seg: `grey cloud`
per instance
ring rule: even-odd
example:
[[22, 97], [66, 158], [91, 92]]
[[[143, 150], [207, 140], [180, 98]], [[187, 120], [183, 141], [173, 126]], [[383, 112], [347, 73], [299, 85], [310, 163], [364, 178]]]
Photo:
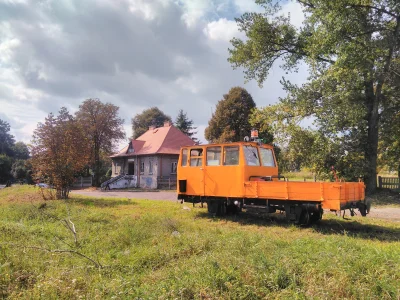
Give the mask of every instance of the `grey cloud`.
[[[189, 70], [176, 67], [175, 58], [181, 56], [201, 57], [207, 49], [202, 43], [200, 31], [189, 31], [181, 20], [182, 10], [177, 6], [172, 4], [166, 7], [159, 18], [150, 21], [146, 21], [128, 11], [127, 7], [123, 7], [112, 9], [102, 6], [97, 6], [93, 3], [89, 10], [84, 11], [85, 7], [79, 7], [80, 14], [73, 14], [58, 3], [54, 2], [52, 9], [45, 14], [46, 10], [41, 8], [32, 9], [32, 14], [38, 18], [28, 26], [24, 20], [14, 18], [10, 20], [14, 34], [21, 40], [22, 44], [14, 54], [14, 61], [21, 69], [21, 76], [28, 87], [39, 89], [51, 94], [56, 94], [66, 97], [79, 97], [82, 91], [90, 89], [98, 89], [101, 81], [115, 81], [110, 78], [118, 77], [117, 70], [134, 74], [140, 72], [164, 82], [170, 82], [181, 76], [187, 75]], [[119, 83], [105, 91], [110, 92], [114, 89], [119, 89]], [[40, 78], [39, 73], [44, 73], [48, 78]], [[52, 28], [47, 30], [45, 26], [51, 26], [56, 29], [51, 32]], [[123, 82], [127, 80], [121, 79], [117, 81]]]
[[[35, 104], [37, 108], [47, 113], [52, 112], [56, 113], [62, 105], [74, 110], [84, 99], [100, 97], [102, 101], [111, 102], [121, 107], [120, 112], [126, 123], [144, 108], [156, 105], [174, 118], [179, 109], [185, 109], [198, 127], [206, 125], [216, 104], [231, 87], [239, 85], [247, 88], [260, 107], [276, 101], [278, 96], [282, 96], [281, 88], [277, 83], [283, 73], [279, 71], [272, 75], [264, 89], [259, 89], [254, 82], [244, 85], [243, 73], [239, 70], [233, 71], [226, 59], [228, 55], [228, 43], [222, 41], [218, 49], [211, 49], [203, 30], [206, 23], [202, 21], [192, 28], [188, 28], [182, 20], [183, 8], [173, 3], [163, 5], [152, 2], [156, 17], [151, 20], [145, 20], [141, 15], [130, 12], [127, 4], [122, 1], [110, 1], [111, 5], [96, 1], [71, 1], [72, 6], [67, 6], [65, 1], [47, 1], [45, 5], [33, 4], [28, 5], [5, 3], [0, 4], [0, 20], [9, 22], [12, 35], [20, 40], [21, 44], [13, 53], [12, 63], [17, 67], [19, 77], [26, 87], [44, 92], [44, 96]], [[233, 1], [228, 1], [223, 16], [233, 16]], [[198, 91], [191, 91], [189, 84], [196, 86]], [[178, 84], [178, 80], [188, 82], [186, 86]], [[0, 93], [7, 92], [0, 87]]]
[[1, 120], [6, 122], [10, 124], [11, 129], [19, 129], [23, 127], [23, 124], [20, 122], [11, 118], [4, 114], [0, 112], [0, 118]]

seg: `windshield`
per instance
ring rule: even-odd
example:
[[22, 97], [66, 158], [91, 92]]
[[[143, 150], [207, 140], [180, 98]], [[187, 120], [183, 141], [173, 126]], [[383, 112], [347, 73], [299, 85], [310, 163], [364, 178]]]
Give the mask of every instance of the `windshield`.
[[260, 154], [263, 167], [264, 166], [275, 167], [275, 163], [272, 150], [271, 149], [261, 148], [260, 146]]
[[245, 158], [246, 158], [246, 164], [249, 166], [260, 166], [260, 162], [257, 149], [256, 147], [250, 145], [246, 145], [244, 146], [243, 146]]

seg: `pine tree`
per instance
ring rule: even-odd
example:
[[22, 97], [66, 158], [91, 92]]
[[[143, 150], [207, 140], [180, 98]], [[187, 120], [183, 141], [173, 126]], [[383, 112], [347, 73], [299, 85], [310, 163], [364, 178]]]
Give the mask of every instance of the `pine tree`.
[[193, 120], [192, 120], [188, 118], [186, 113], [184, 113], [182, 109], [179, 112], [175, 122], [175, 127], [182, 131], [185, 135], [189, 136], [191, 139], [197, 143], [198, 143], [198, 139], [194, 137], [192, 136], [197, 133], [197, 131], [193, 131], [198, 127], [194, 127], [193, 124]]

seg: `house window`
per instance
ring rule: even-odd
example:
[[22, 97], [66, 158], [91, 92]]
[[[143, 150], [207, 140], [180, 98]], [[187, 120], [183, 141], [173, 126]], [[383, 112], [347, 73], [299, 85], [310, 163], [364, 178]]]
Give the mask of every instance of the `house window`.
[[177, 162], [172, 162], [171, 165], [171, 174], [176, 174], [177, 172]]
[[153, 162], [151, 161], [149, 161], [149, 173], [150, 175], [153, 174]]
[[118, 166], [119, 166], [117, 162], [115, 164], [115, 172], [114, 172], [117, 176], [118, 173], [117, 168], [118, 170]]
[[140, 167], [140, 173], [143, 174], [144, 172], [144, 162], [141, 162]]

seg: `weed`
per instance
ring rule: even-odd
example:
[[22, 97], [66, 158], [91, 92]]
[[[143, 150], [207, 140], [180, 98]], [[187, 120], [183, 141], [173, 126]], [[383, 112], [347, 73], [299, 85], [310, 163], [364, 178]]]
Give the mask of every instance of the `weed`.
[[[347, 221], [333, 215], [326, 214], [320, 225], [309, 228], [297, 228], [276, 217], [267, 218], [241, 215], [227, 219], [209, 218], [204, 208], [195, 207], [190, 211], [183, 211], [181, 206], [175, 202], [161, 201], [114, 199], [98, 199], [76, 196], [68, 201], [62, 200], [47, 201], [45, 206], [39, 209], [43, 202], [34, 188], [20, 187], [0, 191], [0, 298], [61, 299], [80, 298], [155, 299], [192, 299], [341, 298], [395, 299], [400, 297], [400, 223], [357, 217]], [[42, 251], [36, 248], [76, 251], [101, 264], [101, 269], [90, 260], [71, 252]], [[75, 225], [77, 242], [73, 233], [60, 220], [70, 220]]]

